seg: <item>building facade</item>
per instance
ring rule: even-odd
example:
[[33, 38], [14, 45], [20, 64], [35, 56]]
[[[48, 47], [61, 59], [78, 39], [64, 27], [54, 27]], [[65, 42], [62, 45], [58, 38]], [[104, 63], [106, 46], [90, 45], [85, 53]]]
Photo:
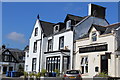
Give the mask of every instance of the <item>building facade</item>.
[[[104, 8], [104, 7], [92, 4], [89, 4], [88, 15], [89, 16], [82, 17], [69, 14], [66, 17], [64, 21], [65, 22], [52, 23], [40, 20], [38, 15], [36, 22], [34, 26], [33, 31], [30, 38], [29, 43], [29, 49], [30, 50], [26, 51], [25, 70], [27, 72], [41, 72], [42, 69], [46, 69], [48, 72], [52, 72], [56, 69], [58, 69], [61, 73], [69, 69], [80, 69], [82, 72], [83, 74], [89, 72], [88, 69], [89, 68], [88, 61], [88, 57], [86, 56], [82, 58], [82, 61], [87, 62], [85, 63], [81, 62], [82, 66], [83, 64], [86, 69], [84, 70], [82, 67], [81, 69], [80, 63], [79, 65], [81, 59], [80, 56], [79, 51], [78, 46], [88, 45], [92, 43], [91, 40], [85, 41], [84, 39], [83, 42], [79, 42], [79, 38], [81, 41], [81, 37], [88, 37], [88, 31], [90, 35], [92, 35], [91, 30], [94, 29], [90, 27], [93, 26], [98, 26], [97, 29], [102, 26], [108, 26], [109, 24], [107, 20], [105, 18], [105, 12], [106, 8]], [[105, 48], [105, 51], [103, 48], [104, 53], [101, 54], [103, 54], [106, 52], [114, 52], [114, 48], [112, 47], [108, 47], [109, 45], [109, 43], [107, 43], [107, 39], [115, 41], [114, 40], [112, 36], [112, 35], [108, 37], [112, 39], [109, 39], [105, 37], [100, 38], [99, 43], [93, 45], [98, 48], [102, 47], [101, 46]], [[93, 65], [96, 66], [96, 73], [100, 71], [101, 70], [99, 66], [100, 65], [98, 65], [91, 63]], [[98, 35], [102, 36], [100, 34], [107, 29], [102, 27], [102, 29], [101, 33], [97, 32], [97, 36]], [[90, 76], [89, 74], [90, 77], [96, 74], [94, 72], [93, 74], [91, 70]], [[108, 70], [107, 67], [103, 67], [103, 70], [106, 69]], [[107, 62], [107, 60], [104, 60], [103, 64]], [[106, 56], [102, 56], [103, 59]], [[96, 33], [93, 35], [96, 36]], [[114, 43], [113, 44], [110, 45], [114, 45]], [[100, 61], [97, 59], [96, 59], [96, 60]], [[97, 41], [93, 42], [94, 43]], [[92, 69], [93, 66], [91, 68]], [[82, 43], [84, 44], [81, 44]]]
[[0, 51], [0, 74], [4, 74], [8, 71], [18, 71], [22, 70], [23, 72], [24, 68], [25, 55], [24, 51], [18, 49], [10, 48], [6, 48], [5, 45], [3, 45]]
[[82, 73], [83, 78], [84, 77], [91, 78], [97, 74], [101, 72], [107, 73], [110, 76], [115, 77], [119, 77], [120, 75], [120, 68], [119, 70], [120, 64], [120, 53], [119, 49], [120, 35], [119, 36], [120, 32], [120, 23], [115, 23], [117, 24], [113, 24], [108, 26], [103, 26], [95, 25], [93, 24], [89, 30], [88, 33], [87, 33], [78, 40], [76, 42], [76, 49], [77, 53], [76, 54], [75, 69], [80, 69]]

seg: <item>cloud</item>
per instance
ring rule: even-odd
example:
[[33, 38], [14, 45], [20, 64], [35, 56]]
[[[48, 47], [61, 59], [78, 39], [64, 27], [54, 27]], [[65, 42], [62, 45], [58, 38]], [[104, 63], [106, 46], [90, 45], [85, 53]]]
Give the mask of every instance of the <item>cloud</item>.
[[26, 40], [25, 39], [24, 34], [19, 33], [15, 32], [12, 32], [8, 34], [7, 37], [9, 39], [17, 42], [24, 43], [25, 43]]

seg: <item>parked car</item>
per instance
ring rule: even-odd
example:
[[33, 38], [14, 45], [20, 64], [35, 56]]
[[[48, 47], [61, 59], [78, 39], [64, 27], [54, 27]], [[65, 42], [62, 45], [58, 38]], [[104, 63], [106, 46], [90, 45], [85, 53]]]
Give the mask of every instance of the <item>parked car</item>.
[[82, 80], [81, 74], [80, 70], [67, 70], [64, 74], [64, 80]]

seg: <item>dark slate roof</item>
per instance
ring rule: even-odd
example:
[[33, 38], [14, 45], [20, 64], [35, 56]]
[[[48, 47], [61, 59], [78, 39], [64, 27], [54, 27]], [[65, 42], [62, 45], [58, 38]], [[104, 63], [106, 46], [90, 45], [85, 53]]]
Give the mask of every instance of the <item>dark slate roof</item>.
[[13, 48], [4, 48], [6, 49], [2, 49], [2, 53], [6, 52], [4, 51], [9, 51], [14, 57], [18, 62], [22, 62], [24, 61], [20, 60], [20, 57], [25, 57], [25, 55], [24, 51], [19, 49]]
[[88, 32], [87, 34], [82, 35], [79, 39], [88, 38], [89, 36]]
[[29, 49], [29, 45], [27, 45], [24, 49], [24, 51], [28, 51]]
[[112, 24], [107, 26], [103, 26], [92, 24], [92, 25], [89, 30], [88, 33], [85, 34], [80, 37], [79, 39], [88, 38], [89, 36], [89, 32], [91, 31], [92, 27], [96, 27], [94, 28], [98, 31], [100, 31], [100, 35], [105, 34], [111, 33], [111, 31], [117, 29], [119, 26], [120, 28], [120, 23], [115, 23], [117, 24]]
[[49, 36], [49, 35], [53, 34], [53, 27], [54, 23], [52, 23], [44, 21], [39, 20], [42, 27], [43, 31], [45, 35], [45, 36]]
[[92, 24], [92, 25], [89, 30], [88, 33], [91, 31], [92, 27], [95, 27], [96, 30], [101, 32], [99, 33], [102, 34], [105, 32], [106, 28], [106, 27], [98, 25]]
[[65, 23], [68, 19], [72, 20], [76, 20], [75, 21], [79, 22], [85, 18], [85, 17], [76, 16], [71, 14], [67, 14], [67, 15], [64, 21]]
[[112, 32], [110, 31], [117, 29], [119, 26], [120, 28], [120, 23], [115, 23], [117, 24], [111, 24], [113, 25], [104, 26], [107, 28], [104, 34], [107, 34]]
[[70, 14], [67, 15], [69, 18], [70, 19], [78, 21], [80, 21], [84, 18], [83, 17], [72, 15]]

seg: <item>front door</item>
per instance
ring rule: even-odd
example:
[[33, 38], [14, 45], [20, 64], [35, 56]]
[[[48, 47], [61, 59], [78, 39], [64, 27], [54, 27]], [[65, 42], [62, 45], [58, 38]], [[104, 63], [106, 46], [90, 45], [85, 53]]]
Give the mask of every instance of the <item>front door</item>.
[[9, 67], [9, 71], [13, 71], [13, 67]]
[[103, 72], [108, 73], [108, 60], [106, 56], [105, 55], [101, 55], [101, 72]]
[[7, 70], [7, 67], [5, 65], [3, 68], [3, 74], [6, 74]]

